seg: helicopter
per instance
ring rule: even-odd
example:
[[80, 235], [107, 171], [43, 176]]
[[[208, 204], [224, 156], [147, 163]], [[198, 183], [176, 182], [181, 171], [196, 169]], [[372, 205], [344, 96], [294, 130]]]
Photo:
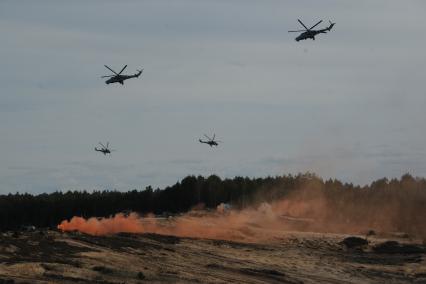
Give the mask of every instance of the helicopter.
[[124, 66], [119, 73], [116, 72], [106, 65], [103, 65], [112, 72], [115, 74], [113, 75], [108, 75], [100, 77], [102, 78], [110, 78], [106, 81], [104, 82], [107, 84], [115, 83], [119, 83], [122, 85], [124, 84], [124, 80], [130, 79], [133, 78], [138, 78], [142, 73], [144, 69], [140, 70], [136, 70], [139, 72], [133, 75], [121, 75], [122, 72], [126, 69], [127, 65]]
[[222, 141], [215, 140], [215, 135], [214, 133], [213, 138], [211, 138], [205, 134], [204, 135], [207, 139], [208, 140], [204, 141], [200, 139], [199, 140], [200, 143], [208, 144], [210, 147], [214, 146], [218, 146], [218, 143], [221, 143]]
[[298, 19], [298, 22], [306, 29], [304, 30], [287, 31], [290, 32], [302, 32], [299, 36], [295, 38], [296, 41], [305, 40], [310, 38], [313, 40], [315, 40], [315, 36], [318, 34], [322, 33], [326, 33], [332, 29], [335, 24], [330, 21], [328, 22], [330, 23], [329, 27], [323, 29], [317, 30], [311, 30], [314, 28], [323, 21], [321, 20], [313, 26], [311, 28], [307, 28], [302, 21]]
[[100, 152], [101, 152], [105, 155], [110, 154], [111, 156], [111, 152], [116, 150], [110, 149], [109, 148], [109, 142], [107, 142], [106, 146], [104, 145], [100, 142], [99, 141], [99, 145], [103, 148], [99, 148], [99, 149], [95, 147], [94, 150]]

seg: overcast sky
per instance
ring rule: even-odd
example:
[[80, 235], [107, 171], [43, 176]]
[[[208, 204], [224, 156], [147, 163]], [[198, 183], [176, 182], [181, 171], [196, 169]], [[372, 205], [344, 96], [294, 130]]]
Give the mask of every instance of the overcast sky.
[[[402, 0], [334, 0], [314, 1], [188, 0], [116, 1], [1, 0], [0, 5], [0, 65], [0, 193], [19, 192], [37, 193], [73, 189], [115, 189], [119, 190], [142, 189], [149, 185], [160, 187], [173, 184], [188, 174], [217, 174], [224, 178], [239, 175], [254, 177], [311, 171], [325, 178], [331, 177], [358, 184], [365, 184], [382, 177], [398, 177], [407, 172], [417, 176], [426, 176], [426, 98], [425, 90], [426, 68], [426, 1]], [[332, 32], [312, 40], [297, 42], [287, 30], [300, 28], [297, 17], [310, 26], [323, 19], [322, 29], [331, 20], [337, 23]], [[124, 85], [106, 85], [100, 76], [110, 74], [104, 63], [117, 70], [128, 63], [127, 74], [135, 73], [138, 68], [146, 68], [142, 77], [126, 81]], [[224, 143], [215, 149], [196, 141], [205, 133], [217, 135]], [[116, 151], [108, 158], [92, 149], [100, 142], [109, 141]]]

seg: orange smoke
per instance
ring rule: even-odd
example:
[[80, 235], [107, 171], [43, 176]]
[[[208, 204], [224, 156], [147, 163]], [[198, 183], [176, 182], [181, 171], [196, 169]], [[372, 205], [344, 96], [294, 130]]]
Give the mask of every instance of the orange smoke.
[[93, 235], [104, 235], [113, 234], [121, 232], [138, 233], [153, 233], [178, 236], [183, 237], [190, 237], [247, 241], [257, 241], [261, 239], [269, 238], [271, 232], [284, 229], [284, 223], [277, 227], [281, 222], [277, 216], [277, 212], [273, 212], [273, 207], [267, 203], [263, 203], [256, 209], [234, 210], [229, 209], [223, 210], [224, 204], [219, 206], [217, 211], [196, 210], [183, 215], [169, 218], [156, 218], [153, 216], [142, 217], [134, 212], [127, 216], [121, 213], [109, 218], [91, 218], [87, 219], [80, 217], [73, 217], [70, 221], [64, 220], [57, 227], [62, 231], [77, 231]]
[[[109, 218], [88, 218], [74, 217], [69, 221], [62, 221], [58, 228], [63, 231], [78, 231], [93, 235], [104, 235], [122, 232], [137, 233], [151, 233], [189, 237], [230, 240], [246, 242], [255, 242], [276, 239], [290, 231], [332, 232], [337, 233], [362, 233], [371, 229], [382, 232], [403, 231], [415, 235], [426, 235], [426, 227], [423, 222], [424, 218], [413, 218], [417, 216], [424, 216], [426, 209], [412, 211], [409, 206], [402, 206], [398, 203], [373, 199], [357, 199], [353, 196], [331, 195], [310, 184], [305, 187], [288, 195], [285, 199], [279, 200], [270, 204], [265, 202], [257, 206], [238, 210], [232, 208], [227, 204], [222, 204], [218, 206], [216, 211], [206, 210], [193, 210], [188, 213], [168, 218], [157, 218], [153, 215], [142, 217], [135, 213], [129, 215], [119, 214]], [[414, 204], [413, 200], [407, 204]]]
[[143, 227], [139, 215], [135, 213], [131, 213], [130, 215], [126, 216], [120, 213], [111, 218], [91, 218], [87, 219], [80, 217], [74, 216], [70, 221], [64, 220], [57, 226], [59, 230], [66, 231], [78, 231], [92, 235], [100, 235], [113, 234], [121, 232], [136, 233], [143, 233]]

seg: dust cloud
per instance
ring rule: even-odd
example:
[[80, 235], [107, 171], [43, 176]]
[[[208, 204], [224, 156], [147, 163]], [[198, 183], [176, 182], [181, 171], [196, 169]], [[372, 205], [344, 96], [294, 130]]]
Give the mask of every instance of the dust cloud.
[[[136, 213], [126, 214], [119, 213], [109, 218], [91, 218], [73, 217], [70, 221], [64, 220], [58, 225], [58, 229], [65, 231], [78, 231], [93, 235], [107, 235], [121, 232], [138, 233], [152, 233], [185, 237], [204, 238], [253, 242], [269, 240], [279, 237], [289, 231], [304, 231], [328, 233], [355, 233], [359, 234], [371, 230], [386, 232], [404, 231], [416, 235], [425, 235], [425, 226], [420, 218], [418, 222], [403, 210], [400, 204], [383, 200], [381, 203], [340, 197], [331, 197], [323, 191], [308, 186], [289, 195], [285, 198], [271, 203], [261, 202], [257, 205], [242, 209], [235, 209], [229, 204], [220, 204], [216, 210], [202, 209], [204, 206], [198, 206], [187, 213], [163, 218], [152, 215], [141, 216]], [[424, 214], [425, 208], [423, 211], [418, 213]]]

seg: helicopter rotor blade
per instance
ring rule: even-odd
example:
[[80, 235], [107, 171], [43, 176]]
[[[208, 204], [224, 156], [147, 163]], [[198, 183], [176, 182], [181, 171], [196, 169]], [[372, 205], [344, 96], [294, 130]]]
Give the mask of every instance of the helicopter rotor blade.
[[119, 75], [126, 69], [127, 65], [126, 64], [118, 74]]
[[106, 148], [100, 141], [99, 144], [100, 145], [104, 148]]
[[303, 23], [299, 18], [298, 21], [306, 30], [309, 30]]
[[209, 140], [211, 140], [211, 138], [205, 134], [203, 135]]
[[107, 144], [106, 148], [109, 148], [109, 142], [107, 142]]
[[104, 75], [106, 76], [101, 76], [101, 78], [107, 78], [117, 76], [115, 75]]
[[304, 32], [307, 30], [293, 30], [291, 31], [287, 31], [290, 32]]
[[115, 74], [118, 75], [116, 72], [106, 65], [104, 65], [105, 67]]
[[214, 133], [212, 140], [213, 142], [215, 139], [215, 135]]
[[309, 30], [311, 30], [323, 21], [321, 19], [320, 21], [310, 28]]

